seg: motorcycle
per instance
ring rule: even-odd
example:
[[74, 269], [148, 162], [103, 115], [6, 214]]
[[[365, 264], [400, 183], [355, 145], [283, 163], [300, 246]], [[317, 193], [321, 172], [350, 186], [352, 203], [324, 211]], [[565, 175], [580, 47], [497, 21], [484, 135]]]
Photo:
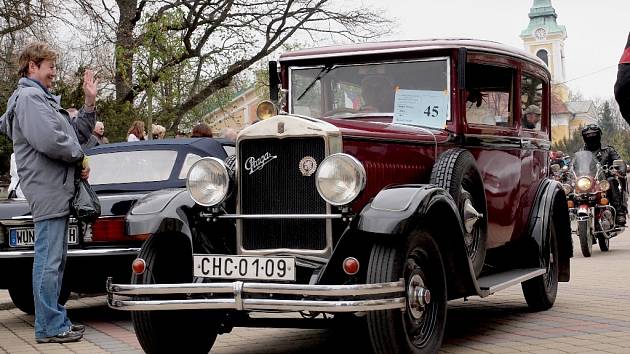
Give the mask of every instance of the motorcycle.
[[[577, 233], [580, 243], [583, 256], [590, 257], [592, 253], [592, 245], [597, 242], [602, 253], [608, 251], [610, 239], [621, 233], [626, 228], [617, 226], [615, 222], [617, 210], [608, 203], [607, 192], [610, 188], [619, 188], [625, 185], [626, 163], [622, 160], [615, 160], [610, 168], [601, 165], [591, 151], [580, 151], [575, 154], [571, 169], [571, 173], [574, 183], [562, 185], [568, 197], [569, 211], [576, 216], [577, 224]], [[615, 187], [608, 181], [608, 177], [613, 177], [619, 182]], [[621, 192], [625, 203], [625, 188], [621, 188]]]

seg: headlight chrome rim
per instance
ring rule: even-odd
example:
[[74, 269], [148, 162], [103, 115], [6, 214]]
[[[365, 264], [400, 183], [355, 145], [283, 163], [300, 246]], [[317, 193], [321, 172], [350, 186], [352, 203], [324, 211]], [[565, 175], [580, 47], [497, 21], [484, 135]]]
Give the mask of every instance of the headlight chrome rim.
[[[342, 206], [350, 204], [361, 194], [365, 187], [367, 178], [365, 169], [362, 163], [357, 159], [349, 154], [341, 153], [337, 153], [328, 156], [322, 161], [317, 169], [315, 176], [316, 187], [321, 197], [328, 203], [335, 206]], [[353, 190], [344, 197], [336, 200], [326, 193], [321, 184], [323, 183], [321, 174], [327, 166], [329, 164], [336, 159], [340, 159], [349, 165], [353, 169], [356, 174], [357, 179], [355, 181]]]
[[592, 181], [587, 177], [580, 177], [576, 182], [576, 189], [582, 191], [582, 192], [586, 192], [590, 190], [592, 187]]
[[[225, 162], [215, 157], [204, 157], [194, 163], [190, 168], [187, 175], [186, 186], [188, 192], [194, 202], [202, 206], [209, 207], [215, 206], [221, 204], [227, 197], [229, 193], [229, 184], [230, 180], [228, 171]], [[218, 193], [213, 195], [208, 198], [202, 199], [198, 193], [197, 187], [192, 185], [191, 176], [200, 168], [208, 168], [206, 167], [202, 167], [202, 164], [207, 164], [210, 163], [213, 167], [218, 169], [217, 177], [223, 178], [225, 182], [222, 186], [218, 183]]]

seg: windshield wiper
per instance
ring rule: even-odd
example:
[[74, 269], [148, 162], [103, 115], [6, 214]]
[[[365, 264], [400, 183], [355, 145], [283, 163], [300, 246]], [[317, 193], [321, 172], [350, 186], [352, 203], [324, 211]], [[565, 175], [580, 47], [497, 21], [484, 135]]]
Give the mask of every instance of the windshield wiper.
[[334, 68], [336, 66], [328, 64], [330, 65], [328, 65], [324, 66], [320, 72], [318, 74], [313, 80], [298, 97], [295, 101], [298, 101], [313, 87], [316, 82], [320, 80]]

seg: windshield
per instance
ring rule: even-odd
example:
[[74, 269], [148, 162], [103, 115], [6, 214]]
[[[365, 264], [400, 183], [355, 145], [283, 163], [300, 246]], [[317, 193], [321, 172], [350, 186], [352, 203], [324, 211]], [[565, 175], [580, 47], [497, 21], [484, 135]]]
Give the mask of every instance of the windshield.
[[587, 176], [595, 177], [597, 170], [597, 161], [593, 156], [592, 152], [588, 151], [577, 151], [573, 160], [573, 169], [575, 173], [576, 177]]
[[89, 158], [90, 170], [89, 183], [92, 185], [99, 185], [129, 183], [166, 181], [170, 176], [177, 157], [177, 151], [167, 150], [155, 150], [151, 151], [145, 150], [143, 151], [137, 151], [106, 153], [91, 155]]
[[291, 113], [317, 118], [326, 117], [350, 117], [372, 115], [389, 115], [402, 119], [417, 115], [423, 115], [431, 118], [444, 120], [449, 118], [450, 110], [448, 91], [448, 58], [418, 61], [372, 63], [366, 64], [332, 65], [300, 68], [296, 67], [290, 69], [290, 109]]

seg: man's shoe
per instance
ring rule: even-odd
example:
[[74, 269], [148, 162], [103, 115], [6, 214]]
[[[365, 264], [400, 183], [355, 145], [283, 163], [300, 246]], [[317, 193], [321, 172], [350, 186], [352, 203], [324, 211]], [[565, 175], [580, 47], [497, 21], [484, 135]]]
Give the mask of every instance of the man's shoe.
[[71, 329], [70, 329], [72, 332], [83, 333], [85, 332], [85, 326], [80, 324], [72, 324]]
[[70, 331], [66, 331], [54, 336], [40, 338], [36, 338], [36, 343], [64, 343], [80, 341], [83, 336], [82, 333]]
[[616, 220], [616, 224], [619, 226], [625, 226], [626, 222], [626, 217], [623, 215], [617, 215]]

